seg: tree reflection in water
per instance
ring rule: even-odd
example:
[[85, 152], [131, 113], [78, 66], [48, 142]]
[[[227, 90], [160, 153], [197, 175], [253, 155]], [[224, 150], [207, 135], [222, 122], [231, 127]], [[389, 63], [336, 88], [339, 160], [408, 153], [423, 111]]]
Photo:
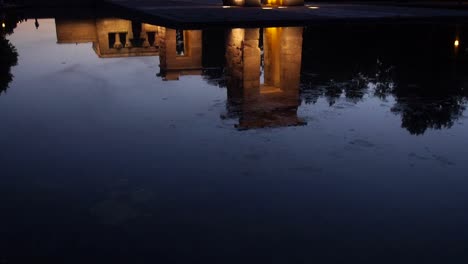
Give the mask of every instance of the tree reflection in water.
[[[261, 74], [257, 70], [255, 64], [256, 78], [263, 76], [265, 84], [261, 85], [259, 80], [255, 80], [255, 91], [250, 98], [261, 95], [266, 111], [273, 103], [286, 103], [287, 107], [279, 107], [288, 113], [290, 107], [296, 112], [300, 99], [307, 104], [314, 103], [323, 96], [331, 107], [343, 98], [356, 104], [366, 99], [367, 96], [379, 98], [384, 101], [395, 101], [390, 111], [401, 116], [403, 128], [416, 135], [422, 134], [428, 129], [450, 128], [463, 114], [468, 96], [465, 88], [468, 83], [468, 77], [465, 73], [468, 69], [467, 47], [461, 33], [467, 30], [462, 26], [443, 24], [368, 24], [342, 24], [309, 26], [304, 29], [304, 33], [287, 35], [282, 41], [264, 38], [264, 29], [258, 30], [261, 32], [255, 42], [261, 51], [255, 61], [260, 62]], [[171, 55], [177, 54], [182, 56], [175, 59], [189, 59], [189, 54], [198, 55], [196, 69], [200, 69], [204, 79], [210, 84], [228, 88], [229, 102], [235, 102], [227, 108], [247, 102], [244, 98], [235, 98], [236, 90], [247, 91], [246, 87], [233, 88], [235, 83], [229, 83], [227, 62], [225, 57], [227, 46], [225, 45], [226, 29], [203, 29], [202, 39], [197, 37], [197, 50], [190, 52], [184, 51], [193, 47], [195, 42], [188, 41], [189, 31], [178, 30], [174, 34], [176, 49]], [[7, 27], [0, 37], [0, 94], [6, 90], [13, 77], [9, 69], [17, 63], [18, 52], [4, 36], [12, 33], [17, 21], [21, 21], [16, 14], [7, 17]], [[265, 55], [269, 51], [274, 65], [282, 65], [281, 60], [286, 55], [300, 58], [279, 70], [265, 62]], [[274, 98], [271, 88], [279, 88], [277, 92], [294, 88], [292, 95], [286, 99]], [[278, 47], [290, 42], [295, 48], [288, 53], [284, 53], [284, 48]], [[283, 73], [283, 83], [269, 84], [279, 78], [279, 73]], [[301, 71], [300, 93], [295, 87]], [[278, 32], [288, 32], [293, 28], [277, 28]], [[250, 104], [258, 113], [259, 102]], [[244, 106], [244, 114], [253, 109]], [[302, 52], [299, 44], [299, 39], [303, 39]], [[202, 48], [203, 58], [198, 58]], [[302, 64], [302, 69], [294, 67]], [[232, 115], [236, 110], [228, 110]], [[277, 120], [284, 118], [279, 114]], [[246, 73], [253, 73], [249, 68]]]
[[412, 134], [421, 135], [428, 129], [450, 128], [462, 115], [467, 101], [468, 94], [464, 87], [468, 84], [467, 67], [468, 61], [467, 52], [463, 48], [464, 40], [460, 41], [459, 46], [454, 47], [454, 39], [462, 27], [443, 25], [361, 25], [348, 26], [336, 25], [325, 27], [309, 27], [305, 32], [304, 38], [302, 86], [302, 98], [307, 103], [316, 103], [319, 97], [325, 97], [331, 107], [340, 97], [357, 104], [366, 94], [385, 100], [391, 95], [396, 102], [390, 111], [401, 116], [402, 126]]
[[0, 29], [0, 91], [0, 95], [8, 89], [9, 83], [13, 80], [13, 76], [11, 73], [11, 67], [16, 65], [18, 61], [18, 53], [15, 47], [6, 39], [6, 35], [12, 34], [17, 25], [18, 21], [24, 21], [20, 18], [14, 13], [1, 13], [2, 22], [2, 26]]
[[0, 61], [0, 95], [7, 90], [8, 87], [14, 76], [11, 74], [11, 67], [16, 65], [18, 60], [18, 54], [15, 47], [7, 40], [3, 34], [0, 37], [0, 56], [1, 60]]

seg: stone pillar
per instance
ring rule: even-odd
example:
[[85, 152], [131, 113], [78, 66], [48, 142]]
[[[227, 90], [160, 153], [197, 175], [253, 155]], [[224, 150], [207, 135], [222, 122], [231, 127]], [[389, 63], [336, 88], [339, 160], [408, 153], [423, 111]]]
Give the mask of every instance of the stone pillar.
[[243, 88], [243, 72], [242, 49], [242, 43], [244, 38], [245, 30], [238, 28], [228, 30], [226, 38], [226, 74], [228, 93], [228, 99], [237, 101], [242, 100]]
[[230, 99], [243, 100], [255, 100], [258, 96], [260, 92], [260, 50], [258, 46], [259, 42], [259, 31], [258, 27], [253, 29], [232, 29], [227, 33], [226, 46], [226, 60], [228, 95]]
[[242, 46], [243, 60], [243, 83], [244, 95], [245, 99], [255, 99], [255, 97], [259, 95], [260, 91], [260, 69], [261, 57], [259, 45], [259, 28], [254, 28], [252, 29], [245, 29], [244, 41]]
[[298, 94], [300, 82], [300, 76], [302, 53], [302, 39], [303, 27], [283, 27], [281, 28], [265, 28], [263, 37], [264, 41], [263, 45], [264, 49], [264, 72], [265, 86], [271, 88], [277, 88], [284, 92], [290, 92], [293, 94]]
[[125, 47], [128, 48], [132, 48], [133, 46], [131, 42], [131, 41], [133, 38], [133, 29], [132, 31], [131, 27], [126, 36], [126, 42]]
[[297, 115], [297, 109], [299, 105], [299, 90], [302, 47], [302, 28], [265, 28], [263, 37], [265, 85], [260, 84], [260, 73], [261, 55], [259, 45], [260, 30], [256, 29], [232, 29], [227, 32], [226, 45], [226, 62], [228, 97], [229, 101], [228, 108], [229, 113], [239, 117], [239, 123], [237, 127], [241, 129], [257, 128], [269, 126], [281, 126], [300, 125], [305, 123]]
[[120, 35], [117, 31], [117, 33], [115, 33], [115, 42], [113, 46], [113, 48], [118, 49], [124, 48], [123, 47], [123, 46], [120, 39]]
[[303, 31], [303, 27], [284, 27], [281, 34], [280, 59], [281, 63], [280, 72], [281, 79], [280, 82], [280, 86], [284, 92], [287, 92], [298, 96], [299, 92], [300, 81], [300, 77], [302, 54]]
[[276, 27], [266, 28], [263, 31], [263, 38], [264, 60], [264, 84], [267, 86], [276, 87], [280, 87], [280, 63], [281, 65], [280, 56], [281, 48], [280, 46], [281, 42], [282, 28]]
[[151, 47], [150, 46], [150, 44], [148, 40], [148, 36], [145, 30], [142, 27], [142, 30], [140, 34], [140, 38], [143, 39], [142, 47], [147, 48]]

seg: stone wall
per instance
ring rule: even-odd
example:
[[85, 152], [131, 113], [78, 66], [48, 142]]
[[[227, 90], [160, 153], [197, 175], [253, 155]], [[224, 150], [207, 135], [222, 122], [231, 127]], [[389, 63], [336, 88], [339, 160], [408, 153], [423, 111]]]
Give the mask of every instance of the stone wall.
[[[93, 48], [99, 57], [105, 58], [110, 57], [150, 56], [155, 56], [159, 55], [159, 47], [154, 45], [157, 41], [158, 34], [162, 27], [141, 23], [137, 23], [132, 26], [132, 21], [128, 20], [111, 18], [107, 19], [65, 19], [57, 18], [55, 21], [56, 25], [57, 43], [61, 44], [72, 43], [84, 43], [93, 42]], [[109, 34], [117, 34], [124, 33], [125, 39], [119, 39], [122, 44], [110, 47]], [[148, 38], [148, 32], [154, 32], [156, 41], [153, 43], [149, 43]], [[132, 45], [131, 40], [135, 37], [143, 39], [138, 46]], [[138, 36], [134, 36], [133, 30], [138, 30]]]
[[57, 39], [57, 43], [61, 44], [66, 43], [84, 43], [93, 42], [97, 41], [96, 19], [55, 19]]
[[[177, 74], [183, 74], [183, 70], [193, 74], [195, 70], [201, 70], [202, 66], [202, 30], [188, 30], [184, 32], [185, 40], [184, 39], [186, 53], [182, 56], [177, 55], [176, 44], [176, 30], [174, 29], [165, 28], [161, 33], [159, 38], [160, 56], [160, 65], [161, 71], [164, 75], [168, 74], [169, 79], [176, 79]], [[177, 71], [178, 73], [174, 76], [170, 71]]]

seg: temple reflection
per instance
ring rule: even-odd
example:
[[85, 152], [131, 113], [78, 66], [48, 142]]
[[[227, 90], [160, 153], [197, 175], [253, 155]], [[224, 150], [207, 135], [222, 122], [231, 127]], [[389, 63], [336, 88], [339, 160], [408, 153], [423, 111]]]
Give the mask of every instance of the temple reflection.
[[202, 30], [179, 30], [167, 28], [162, 28], [160, 36], [160, 75], [166, 80], [178, 80], [180, 75], [201, 75], [202, 71]]
[[189, 75], [193, 74], [200, 75], [202, 71], [202, 30], [177, 30], [135, 21], [113, 18], [106, 18], [104, 19], [55, 19], [56, 23], [57, 43], [61, 44], [80, 43], [93, 43], [93, 49], [100, 58], [130, 57], [137, 56], [159, 56], [160, 60], [160, 76], [167, 80], [178, 80], [180, 75]]
[[[449, 128], [463, 117], [468, 99], [467, 85], [468, 55], [467, 36], [463, 34], [468, 28], [465, 24], [423, 26], [417, 24], [403, 25], [320, 25], [301, 27], [210, 29], [199, 30], [173, 29], [145, 23], [141, 21], [115, 18], [91, 18], [73, 19], [55, 18], [57, 44], [92, 43], [93, 51], [101, 58], [144, 56], [153, 56], [156, 64], [159, 57], [159, 75], [165, 81], [178, 80], [185, 75], [199, 75], [210, 84], [227, 88], [227, 117], [236, 119], [236, 127], [240, 129], [302, 125], [306, 123], [297, 115], [300, 103], [313, 104], [323, 98], [331, 108], [343, 100], [355, 104], [375, 98], [379, 100], [393, 102], [389, 111], [401, 117], [401, 126], [411, 134], [420, 135], [431, 129]], [[15, 48], [5, 39], [6, 35], [12, 34], [18, 23], [27, 20], [19, 13], [2, 14], [1, 42], [2, 56], [0, 86], [0, 94], [7, 89], [13, 77], [9, 69], [18, 62]]]
[[99, 57], [104, 58], [119, 57], [142, 56], [155, 56], [159, 55], [159, 43], [158, 38], [163, 30], [161, 27], [135, 21], [112, 18], [104, 19], [82, 19], [78, 20], [68, 19], [56, 19], [57, 42], [60, 44], [75, 43], [85, 43], [92, 42], [94, 50]]
[[[302, 48], [303, 27], [284, 27], [286, 28], [244, 29], [232, 29], [228, 31], [226, 42], [226, 72], [228, 95], [228, 110], [230, 116], [238, 116], [239, 120], [238, 128], [243, 129], [267, 127], [302, 125], [306, 123], [297, 116], [297, 110], [300, 104], [299, 90]], [[263, 47], [263, 56], [260, 48]], [[263, 67], [263, 76], [260, 74]]]

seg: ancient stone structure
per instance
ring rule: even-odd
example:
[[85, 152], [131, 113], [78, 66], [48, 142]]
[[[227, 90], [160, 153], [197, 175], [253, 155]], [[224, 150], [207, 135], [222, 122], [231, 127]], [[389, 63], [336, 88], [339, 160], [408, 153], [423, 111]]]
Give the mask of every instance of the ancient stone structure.
[[159, 43], [160, 49], [160, 68], [162, 77], [166, 80], [177, 80], [180, 75], [197, 75], [201, 74], [202, 64], [202, 30], [179, 30], [164, 28], [160, 33]]
[[145, 56], [155, 56], [159, 55], [158, 37], [163, 28], [158, 26], [121, 19], [83, 19], [79, 20], [69, 19], [56, 19], [57, 42], [60, 44], [69, 43], [82, 43], [93, 42], [93, 48], [98, 56], [103, 58], [116, 57]]
[[[232, 29], [227, 33], [226, 46], [226, 63], [229, 109], [239, 116], [239, 128], [244, 129], [271, 126], [279, 126], [300, 125], [305, 123], [297, 115], [297, 109], [300, 103], [299, 92], [301, 62], [302, 38], [303, 27], [288, 27], [284, 28], [263, 28], [263, 60], [261, 56], [261, 51], [259, 47], [260, 29]], [[261, 76], [261, 66], [263, 62], [263, 82]]]
[[161, 76], [166, 80], [177, 80], [180, 75], [195, 74], [201, 74], [202, 64], [202, 30], [176, 30], [128, 20], [110, 18], [112, 19], [56, 19], [56, 25], [57, 43], [61, 44], [72, 43], [93, 43], [93, 48], [97, 55], [102, 58], [142, 56], [160, 56], [160, 62]]
[[268, 6], [300, 6], [304, 5], [304, 0], [223, 0], [223, 5], [228, 6], [235, 6], [254, 7], [258, 7], [263, 5]]

